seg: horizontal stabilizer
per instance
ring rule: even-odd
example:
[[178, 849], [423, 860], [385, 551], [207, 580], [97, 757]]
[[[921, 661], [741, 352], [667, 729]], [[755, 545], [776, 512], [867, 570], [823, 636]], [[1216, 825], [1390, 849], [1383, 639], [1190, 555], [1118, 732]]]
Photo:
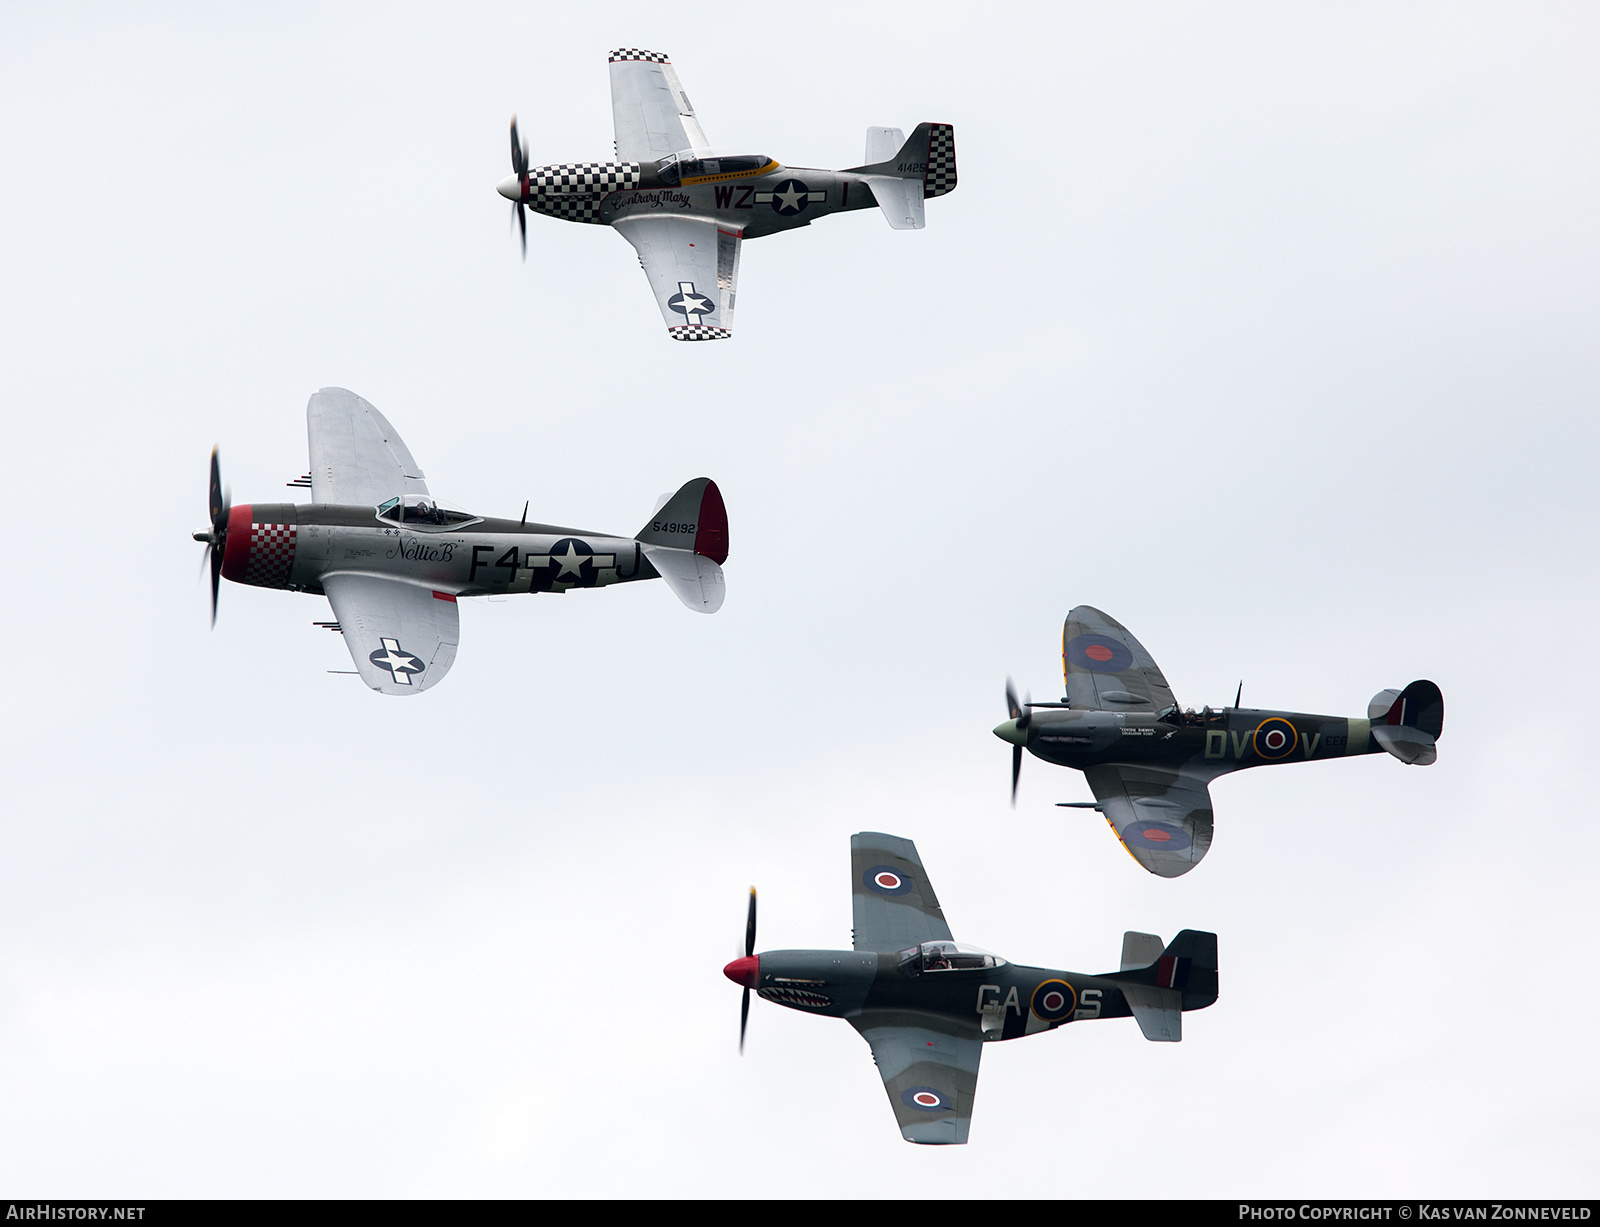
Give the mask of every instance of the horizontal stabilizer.
[[1429, 765], [1437, 759], [1436, 741], [1442, 733], [1444, 713], [1442, 693], [1437, 685], [1428, 680], [1417, 680], [1401, 691], [1387, 689], [1374, 696], [1368, 706], [1372, 737], [1391, 755], [1411, 765]]
[[957, 186], [953, 126], [946, 124], [920, 123], [902, 143], [899, 129], [874, 127], [867, 130], [867, 164], [841, 172], [865, 178], [892, 229], [921, 229], [925, 225], [923, 200], [928, 197], [947, 194]]
[[872, 178], [868, 182], [874, 197], [890, 226], [898, 230], [922, 229], [925, 225], [924, 199], [920, 180], [892, 178]]
[[1178, 990], [1139, 984], [1124, 984], [1121, 989], [1144, 1037], [1148, 1040], [1158, 1042], [1180, 1042], [1182, 1038], [1181, 994]]
[[1164, 949], [1158, 936], [1135, 932], [1125, 932], [1121, 972], [1109, 978], [1117, 981], [1145, 1039], [1160, 1042], [1181, 1042], [1183, 1011], [1204, 1008], [1216, 1002], [1218, 987], [1216, 934], [1183, 929]]
[[891, 127], [869, 127], [867, 130], [864, 163], [870, 165], [890, 161], [905, 143], [904, 133], [900, 129]]
[[725, 583], [721, 567], [715, 562], [690, 550], [641, 543], [642, 552], [662, 578], [687, 607], [697, 612], [714, 613], [721, 607], [725, 594]]
[[1121, 970], [1125, 971], [1148, 967], [1154, 964], [1163, 954], [1164, 944], [1159, 935], [1129, 931], [1125, 932], [1121, 962]]

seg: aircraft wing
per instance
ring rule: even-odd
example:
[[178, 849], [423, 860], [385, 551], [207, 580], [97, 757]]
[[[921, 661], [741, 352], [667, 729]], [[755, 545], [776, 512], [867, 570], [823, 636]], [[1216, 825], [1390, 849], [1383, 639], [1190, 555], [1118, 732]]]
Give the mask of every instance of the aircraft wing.
[[309, 399], [307, 415], [313, 503], [375, 506], [398, 496], [429, 494], [422, 471], [393, 427], [373, 405], [343, 388], [323, 388]]
[[868, 1041], [904, 1139], [921, 1144], [963, 1144], [967, 1143], [983, 1041], [975, 1027], [970, 1034], [928, 1025], [935, 1022], [934, 1016], [895, 1011], [869, 1010], [847, 1020]]
[[658, 161], [667, 154], [691, 149], [702, 156], [710, 150], [692, 107], [666, 54], [637, 48], [614, 49], [608, 57], [612, 93], [616, 150], [620, 161]]
[[686, 217], [644, 216], [625, 218], [613, 224], [635, 248], [656, 297], [671, 338], [685, 341], [727, 339], [731, 334], [741, 238], [741, 231], [725, 229], [713, 221]]
[[453, 664], [459, 640], [459, 615], [456, 597], [391, 577], [345, 571], [323, 576], [322, 584], [360, 677], [373, 689], [392, 695], [418, 694], [441, 681]]
[[853, 888], [853, 949], [861, 951], [895, 952], [931, 940], [952, 940], [952, 935], [912, 841], [883, 833], [863, 832], [851, 837]]
[[1121, 624], [1093, 607], [1078, 606], [1068, 614], [1063, 633], [1063, 661], [1068, 705], [1074, 709], [1126, 711], [1154, 714], [1176, 705], [1176, 700], [1158, 666], [1143, 646]]
[[1205, 856], [1212, 839], [1213, 811], [1206, 780], [1177, 769], [1112, 764], [1087, 768], [1084, 773], [1101, 811], [1130, 855], [1151, 873], [1169, 878], [1187, 873]]

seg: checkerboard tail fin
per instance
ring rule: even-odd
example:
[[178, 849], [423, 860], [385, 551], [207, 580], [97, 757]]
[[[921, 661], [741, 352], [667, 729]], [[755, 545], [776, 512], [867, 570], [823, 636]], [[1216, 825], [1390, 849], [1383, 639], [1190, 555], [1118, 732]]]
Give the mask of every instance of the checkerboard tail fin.
[[909, 138], [900, 141], [900, 129], [876, 127], [867, 129], [866, 164], [841, 172], [865, 177], [920, 181], [924, 198], [950, 194], [958, 184], [953, 124], [924, 122], [916, 127]]
[[1442, 733], [1444, 710], [1442, 692], [1436, 684], [1427, 680], [1416, 680], [1402, 690], [1387, 689], [1374, 696], [1368, 708], [1371, 736], [1391, 755], [1411, 765], [1430, 765], [1437, 759], [1436, 741]]

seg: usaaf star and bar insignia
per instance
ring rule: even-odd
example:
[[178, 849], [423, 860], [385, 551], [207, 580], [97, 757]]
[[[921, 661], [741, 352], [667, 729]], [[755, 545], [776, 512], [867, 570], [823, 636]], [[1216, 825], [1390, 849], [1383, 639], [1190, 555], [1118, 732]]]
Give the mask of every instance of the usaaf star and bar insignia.
[[426, 667], [419, 658], [404, 651], [396, 638], [382, 637], [380, 641], [383, 646], [369, 655], [371, 663], [388, 671], [397, 685], [413, 685], [412, 676], [424, 672]]
[[563, 587], [591, 587], [601, 582], [616, 582], [616, 558], [614, 554], [596, 554], [583, 540], [566, 538], [555, 543], [548, 554], [527, 554], [526, 567], [534, 573], [536, 586], [542, 590], [550, 590], [559, 585]]
[[754, 194], [754, 204], [770, 204], [775, 212], [784, 216], [794, 216], [804, 211], [809, 203], [826, 203], [827, 195], [826, 190], [811, 190], [800, 180], [791, 178], [780, 183], [770, 192], [759, 191]]

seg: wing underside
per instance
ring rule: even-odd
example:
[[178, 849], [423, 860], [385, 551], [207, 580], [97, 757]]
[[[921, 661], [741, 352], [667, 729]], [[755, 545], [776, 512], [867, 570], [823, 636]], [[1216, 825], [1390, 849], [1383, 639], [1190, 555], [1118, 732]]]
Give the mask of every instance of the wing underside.
[[1205, 856], [1212, 839], [1213, 815], [1207, 782], [1178, 770], [1114, 764], [1087, 768], [1084, 774], [1096, 798], [1097, 806], [1131, 856], [1148, 871], [1162, 877], [1176, 877], [1188, 872]]
[[895, 952], [931, 940], [952, 940], [951, 932], [912, 841], [878, 832], [863, 832], [852, 836], [854, 949], [861, 951]]
[[637, 48], [621, 48], [610, 52], [609, 63], [617, 156], [626, 161], [655, 161], [670, 153], [691, 150], [703, 155], [710, 150], [693, 108], [666, 54]]
[[938, 1018], [908, 1012], [866, 1011], [848, 1021], [868, 1042], [904, 1139], [920, 1144], [963, 1144], [967, 1142], [983, 1045], [980, 1033], [962, 1034], [946, 1028]]
[[1176, 700], [1161, 671], [1146, 649], [1120, 623], [1092, 607], [1080, 606], [1070, 611], [1063, 632], [1063, 663], [1068, 705], [1074, 709], [1122, 711], [1155, 714], [1176, 705]]
[[459, 640], [459, 615], [456, 597], [395, 578], [357, 573], [336, 573], [322, 578], [322, 584], [360, 677], [372, 688], [390, 696], [419, 694], [441, 680], [453, 664]]
[[325, 388], [311, 396], [307, 411], [308, 439], [313, 503], [376, 506], [393, 497], [429, 494], [422, 471], [388, 420], [370, 403], [343, 388]]
[[648, 277], [671, 338], [685, 341], [726, 339], [731, 335], [742, 232], [725, 228], [713, 221], [686, 217], [625, 217], [612, 224], [636, 248], [641, 266]]

